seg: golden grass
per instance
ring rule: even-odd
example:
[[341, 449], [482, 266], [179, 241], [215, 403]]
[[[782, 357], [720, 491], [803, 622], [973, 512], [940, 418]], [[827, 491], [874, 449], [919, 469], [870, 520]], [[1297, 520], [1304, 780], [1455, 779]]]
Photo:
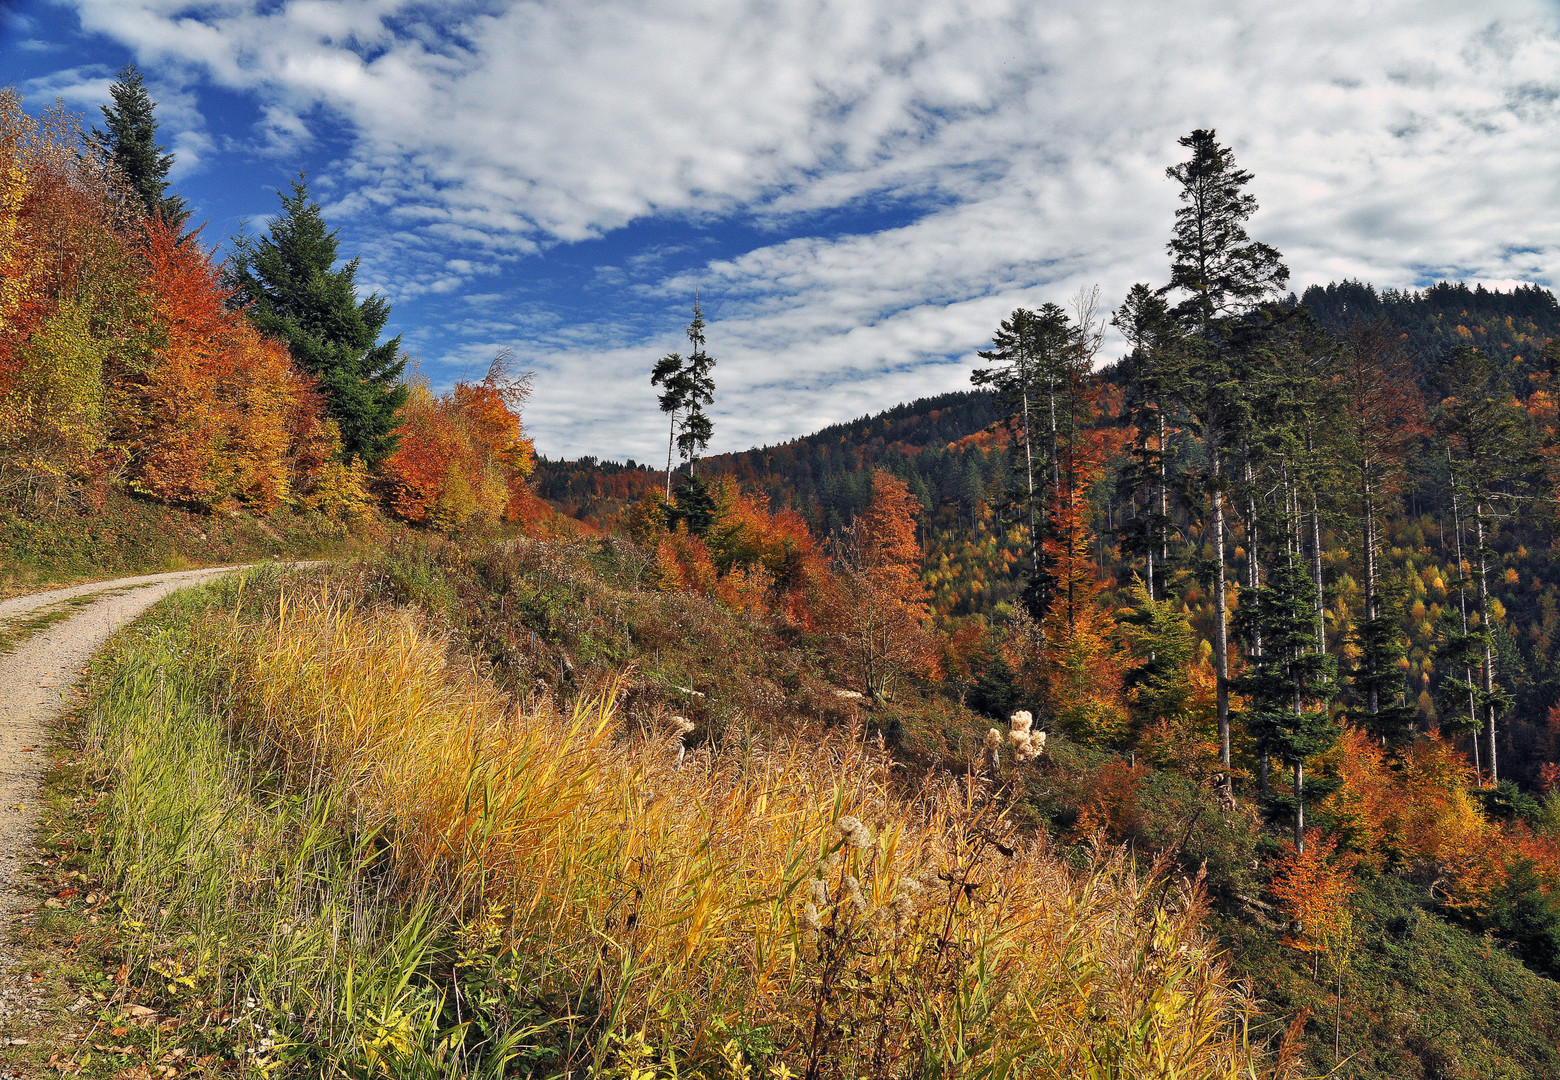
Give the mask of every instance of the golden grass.
[[1261, 1064], [1243, 1035], [1252, 1004], [1227, 978], [1202, 930], [1195, 892], [1159, 874], [1139, 874], [1120, 857], [1102, 857], [1085, 873], [1070, 872], [1039, 839], [1015, 837], [981, 784], [951, 777], [910, 796], [896, 791], [886, 754], [845, 732], [750, 733], [690, 752], [680, 769], [676, 728], [621, 731], [609, 693], [563, 716], [544, 704], [517, 710], [411, 611], [356, 608], [322, 594], [283, 597], [265, 621], [233, 624], [225, 648], [239, 733], [291, 790], [345, 790], [354, 829], [375, 834], [384, 860], [408, 895], [440, 895], [467, 914], [453, 994], [474, 1011], [520, 996], [550, 1003], [567, 1063], [588, 1063], [602, 1075], [654, 1077], [718, 1062], [728, 1073], [757, 1064], [777, 1076], [1096, 1076], [1221, 1077], [1257, 1074]]

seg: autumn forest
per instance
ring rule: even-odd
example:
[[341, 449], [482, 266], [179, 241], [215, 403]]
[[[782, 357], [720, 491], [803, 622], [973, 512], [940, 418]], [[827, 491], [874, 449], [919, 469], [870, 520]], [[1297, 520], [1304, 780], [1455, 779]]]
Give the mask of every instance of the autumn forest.
[[[12, 90], [0, 95], [0, 558], [37, 569], [49, 544], [136, 528], [202, 538], [251, 521], [259, 547], [223, 549], [225, 559], [283, 553], [264, 537], [308, 535], [284, 553], [342, 559], [342, 578], [214, 600], [300, 650], [284, 663], [255, 630], [193, 631], [223, 672], [231, 732], [254, 734], [264, 784], [292, 784], [299, 768], [387, 777], [352, 812], [385, 815], [386, 881], [448, 904], [447, 966], [409, 961], [429, 1046], [448, 1056], [523, 1045], [490, 1075], [561, 1074], [588, 1061], [600, 1076], [743, 1075], [731, 1055], [784, 1075], [1082, 1075], [1105, 1037], [1057, 1004], [1055, 1046], [992, 1001], [1052, 1002], [1034, 957], [981, 983], [973, 957], [1050, 919], [1047, 888], [1148, 927], [1141, 954], [1090, 953], [1092, 1006], [1103, 1016], [1132, 995], [1101, 972], [1179, 961], [1153, 944], [1154, 925], [1210, 958], [1164, 976], [1186, 1008], [1145, 1003], [1127, 1018], [1186, 1055], [1187, 1072], [1122, 1053], [1120, 1075], [1544, 1076], [1560, 1069], [1560, 498], [1560, 304], [1545, 287], [1293, 285], [1282, 252], [1249, 234], [1259, 183], [1211, 129], [1190, 132], [1165, 177], [1179, 195], [1161, 281], [1107, 284], [1011, 311], [969, 368], [971, 389], [901, 405], [776, 446], [709, 456], [721, 370], [696, 298], [684, 354], [645, 358], [644, 401], [662, 412], [666, 462], [539, 459], [522, 426], [532, 382], [507, 352], [481, 378], [438, 391], [408, 367], [384, 297], [360, 294], [353, 260], [299, 176], [263, 233], [207, 238], [172, 193], [147, 90], [127, 68], [97, 129], [59, 107], [35, 121]], [[528, 737], [542, 756], [580, 745], [581, 775], [632, 792], [667, 766], [691, 817], [653, 826], [695, 852], [709, 932], [644, 848], [608, 856], [472, 825], [475, 780], [430, 810], [451, 759], [494, 752], [518, 790]], [[493, 683], [437, 722], [534, 723], [523, 738], [469, 732], [415, 760], [377, 761], [393, 727], [320, 751], [339, 731], [276, 698], [318, 643], [355, 635], [365, 656], [396, 635]], [[727, 816], [791, 769], [827, 814], [818, 869], [781, 843], [722, 863], [697, 814]], [[547, 770], [538, 803], [614, 821], [600, 797]], [[399, 1075], [384, 1013], [345, 1075]], [[925, 1051], [952, 1028], [953, 1000], [990, 1039], [976, 1050]], [[323, 1066], [333, 1035], [297, 1020], [298, 1075]], [[567, 905], [495, 899], [531, 879], [579, 891]], [[646, 930], [660, 888], [667, 936], [577, 969]], [[307, 694], [364, 707], [324, 664]], [[1011, 919], [979, 907], [977, 877], [1002, 894]], [[776, 919], [733, 961], [753, 909]], [[780, 836], [781, 812], [728, 831]], [[99, 858], [132, 897], [136, 870]], [[759, 890], [715, 897], [719, 877]], [[435, 627], [421, 643], [405, 610]], [[799, 794], [786, 822], [816, 812]]]

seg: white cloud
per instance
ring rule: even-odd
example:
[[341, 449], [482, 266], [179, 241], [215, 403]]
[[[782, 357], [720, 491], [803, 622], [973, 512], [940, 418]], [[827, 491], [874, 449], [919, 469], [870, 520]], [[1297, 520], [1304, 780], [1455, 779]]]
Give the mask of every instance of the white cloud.
[[[305, 144], [321, 109], [350, 126], [352, 149], [331, 171], [332, 206], [364, 240], [364, 278], [392, 282], [397, 299], [481, 286], [540, 251], [649, 219], [748, 220], [800, 235], [679, 273], [654, 249], [598, 269], [597, 284], [659, 295], [680, 312], [697, 283], [710, 301], [710, 347], [721, 359], [717, 444], [731, 449], [964, 383], [953, 357], [968, 357], [1013, 304], [1065, 299], [1079, 284], [1100, 281], [1109, 304], [1134, 280], [1162, 280], [1174, 191], [1162, 175], [1186, 130], [1211, 125], [1236, 151], [1263, 206], [1252, 231], [1285, 251], [1297, 286], [1352, 275], [1395, 286], [1446, 273], [1489, 281], [1560, 279], [1560, 49], [1554, 5], [1542, 1], [1357, 3], [1346, 0], [1037, 3], [1020, 0], [666, 0], [660, 3], [502, 2], [431, 7], [402, 0], [189, 6], [184, 0], [74, 0], [85, 27], [127, 43], [147, 70], [192, 70], [259, 99], [265, 134], [284, 149]], [[460, 341], [513, 342], [540, 371], [529, 421], [549, 452], [654, 455], [660, 421], [644, 377], [649, 359], [680, 344], [674, 327], [653, 340], [624, 342], [610, 320], [569, 329], [532, 313], [451, 327]], [[908, 202], [923, 209], [911, 223], [853, 236], [807, 223]]]

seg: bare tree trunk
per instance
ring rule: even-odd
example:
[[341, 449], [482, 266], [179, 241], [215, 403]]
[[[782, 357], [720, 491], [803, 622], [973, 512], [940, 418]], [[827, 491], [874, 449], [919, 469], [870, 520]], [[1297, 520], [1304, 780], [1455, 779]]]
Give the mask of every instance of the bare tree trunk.
[[[1373, 494], [1368, 463], [1362, 466], [1362, 491], [1365, 597], [1364, 615], [1367, 625], [1376, 618], [1376, 597], [1375, 586], [1376, 564]], [[1377, 679], [1377, 657], [1374, 648], [1368, 659], [1368, 672], [1371, 678], [1371, 683], [1367, 697], [1367, 710], [1373, 718], [1379, 710], [1379, 697]]]
[[[1455, 550], [1458, 575], [1458, 593], [1462, 633], [1465, 637], [1468, 632], [1468, 617], [1466, 607], [1466, 579], [1461, 539], [1460, 512], [1454, 471], [1450, 473], [1451, 463], [1450, 450], [1448, 450], [1449, 473], [1454, 523]], [[1482, 723], [1478, 715], [1472, 685], [1472, 670], [1465, 667], [1465, 682], [1469, 687], [1468, 703], [1470, 719], [1475, 728], [1473, 735], [1474, 763], [1476, 781], [1482, 784], [1482, 769], [1480, 759], [1480, 730]]]
[[1029, 540], [1031, 548], [1032, 572], [1038, 576], [1040, 555], [1037, 538], [1035, 499], [1028, 394], [1028, 383], [1026, 378], [1021, 398], [1023, 417], [1029, 525]]
[[1294, 821], [1294, 842], [1297, 852], [1304, 853], [1305, 847], [1305, 810], [1303, 796], [1304, 768], [1303, 762], [1297, 760], [1293, 766], [1293, 782], [1292, 789], [1295, 802]]
[[1312, 570], [1316, 594], [1315, 606], [1317, 626], [1318, 654], [1325, 654], [1327, 650], [1325, 623], [1325, 597], [1323, 579], [1320, 520], [1317, 497], [1314, 490], [1310, 493], [1311, 513]]
[[1161, 403], [1158, 410], [1158, 505], [1159, 517], [1158, 525], [1162, 565], [1167, 565], [1169, 560], [1168, 539], [1164, 529], [1164, 523], [1168, 520], [1167, 469], [1165, 461], [1166, 426], [1163, 414], [1163, 404]]
[[668, 451], [666, 477], [665, 496], [666, 502], [670, 502], [674, 438], [676, 418], [675, 409], [671, 415], [671, 419], [669, 427]]
[[1230, 720], [1229, 715], [1228, 614], [1226, 601], [1225, 542], [1225, 517], [1221, 484], [1221, 468], [1217, 433], [1210, 432], [1208, 440], [1213, 487], [1211, 494], [1215, 553], [1214, 602], [1216, 619], [1214, 648], [1217, 668], [1216, 691], [1221, 763], [1227, 767], [1231, 764]]
[[1496, 742], [1496, 714], [1494, 697], [1492, 643], [1493, 636], [1490, 618], [1487, 578], [1487, 563], [1485, 543], [1484, 506], [1481, 500], [1476, 506], [1475, 522], [1478, 559], [1478, 588], [1483, 648], [1483, 666], [1482, 681], [1485, 698], [1485, 718], [1488, 729], [1487, 755], [1489, 781], [1492, 786], [1498, 781]]

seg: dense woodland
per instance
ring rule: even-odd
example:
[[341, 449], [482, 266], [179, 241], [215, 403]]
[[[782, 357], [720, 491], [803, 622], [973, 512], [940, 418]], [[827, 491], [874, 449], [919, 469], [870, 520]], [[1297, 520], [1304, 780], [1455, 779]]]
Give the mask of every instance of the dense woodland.
[[[1499, 292], [1449, 283], [1401, 292], [1348, 281], [1291, 293], [1281, 252], [1248, 236], [1252, 180], [1210, 130], [1191, 133], [1167, 175], [1181, 193], [1165, 282], [1133, 284], [1110, 313], [1089, 290], [1003, 319], [972, 373], [972, 390], [906, 404], [775, 447], [705, 458], [717, 381], [696, 302], [687, 355], [662, 358], [646, 386], [668, 416], [668, 464], [535, 461], [520, 421], [529, 382], [500, 356], [485, 379], [439, 394], [407, 376], [384, 298], [362, 296], [301, 176], [265, 235], [235, 237], [220, 264], [167, 186], [149, 98], [127, 70], [93, 133], [60, 110], [35, 123], [12, 91], [0, 94], [0, 503], [14, 520], [90, 516], [112, 495], [220, 516], [310, 513], [351, 529], [406, 528], [431, 536], [568, 534], [581, 546], [564, 556], [443, 550], [436, 604], [423, 577], [396, 587], [449, 621], [517, 694], [563, 693], [661, 664], [696, 736], [718, 750], [741, 716], [874, 732], [907, 779], [955, 775], [984, 784], [1009, 820], [1077, 849], [1120, 847], [1205, 890], [1236, 970], [1251, 977], [1280, 1032], [1291, 1020], [1314, 1060], [1377, 1076], [1541, 1075], [1560, 1060], [1553, 1015], [1560, 955], [1560, 574], [1554, 567], [1560, 459], [1560, 304], [1537, 285]], [[720, 656], [625, 616], [644, 589], [708, 605], [707, 632], [750, 643]], [[1450, 999], [1432, 971], [1453, 969], [1478, 1006]], [[1129, 345], [1118, 359], [1098, 355], [1109, 323]], [[1430, 1021], [1462, 1031], [1460, 1051], [1429, 1030]]]

